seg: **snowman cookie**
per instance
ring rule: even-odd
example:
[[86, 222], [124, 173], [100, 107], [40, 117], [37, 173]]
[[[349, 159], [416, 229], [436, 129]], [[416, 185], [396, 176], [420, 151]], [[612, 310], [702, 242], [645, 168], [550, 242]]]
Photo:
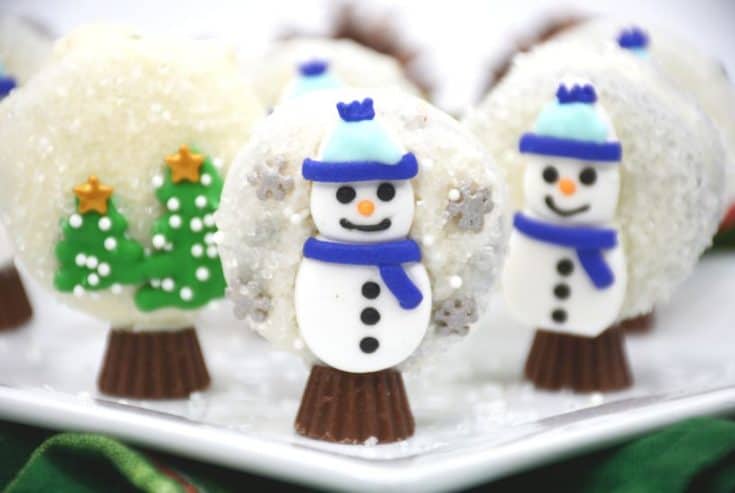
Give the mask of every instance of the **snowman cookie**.
[[280, 42], [273, 46], [260, 61], [249, 66], [246, 71], [261, 101], [266, 108], [272, 108], [281, 102], [315, 91], [345, 87], [396, 89], [418, 94], [418, 89], [404, 76], [401, 66], [392, 58], [373, 51], [352, 41], [312, 38], [303, 38]]
[[[606, 330], [622, 320], [650, 312], [654, 303], [664, 302], [689, 274], [717, 227], [723, 193], [724, 155], [717, 131], [697, 108], [654, 69], [618, 47], [595, 44], [551, 42], [516, 57], [512, 69], [480, 105], [466, 116], [464, 122], [486, 145], [507, 174], [515, 210], [519, 212], [502, 285], [510, 306], [519, 319], [539, 330], [527, 361], [526, 375], [543, 388], [570, 387], [584, 391], [620, 389], [631, 382], [618, 330]], [[525, 250], [528, 262], [542, 269], [532, 274], [543, 282], [526, 288], [539, 290], [523, 310], [519, 298], [524, 283], [519, 276], [525, 268], [513, 253], [514, 247]], [[579, 142], [609, 154], [581, 156], [562, 155], [567, 143], [553, 143], [560, 138]], [[570, 350], [579, 356], [579, 363], [564, 369], [543, 356]], [[603, 347], [614, 357], [582, 370], [585, 355]], [[573, 80], [585, 80], [575, 91]], [[557, 100], [548, 103], [558, 89]], [[541, 250], [547, 252], [540, 261]]]
[[31, 275], [69, 305], [110, 323], [112, 329], [98, 386], [108, 394], [145, 398], [183, 397], [208, 385], [209, 379], [193, 325], [198, 310], [210, 302], [224, 297], [225, 283], [216, 247], [214, 217], [228, 164], [263, 112], [241, 77], [231, 51], [210, 43], [157, 36], [145, 36], [126, 30], [97, 26], [82, 29], [57, 43], [54, 58], [29, 83], [12, 93], [0, 106], [0, 138], [5, 143], [0, 152], [0, 200], [3, 219], [16, 241], [17, 253]]
[[[414, 431], [399, 370], [428, 347], [468, 333], [486, 304], [502, 256], [507, 228], [504, 187], [483, 147], [449, 117], [414, 97], [392, 91], [344, 90], [307, 96], [279, 106], [240, 153], [227, 180], [217, 221], [220, 232], [220, 249], [231, 296], [239, 312], [255, 330], [279, 346], [301, 353], [314, 364], [297, 420], [297, 431], [310, 437], [354, 443], [375, 436], [382, 442], [406, 438]], [[363, 412], [349, 406], [354, 396], [339, 389], [367, 387], [395, 403], [400, 412], [387, 418], [397, 420], [393, 431], [376, 429], [362, 419], [377, 402], [362, 402]], [[339, 423], [317, 424], [320, 416], [312, 404], [329, 398], [336, 414], [349, 413], [355, 426], [344, 430]], [[345, 383], [335, 387], [319, 384], [326, 380]]]

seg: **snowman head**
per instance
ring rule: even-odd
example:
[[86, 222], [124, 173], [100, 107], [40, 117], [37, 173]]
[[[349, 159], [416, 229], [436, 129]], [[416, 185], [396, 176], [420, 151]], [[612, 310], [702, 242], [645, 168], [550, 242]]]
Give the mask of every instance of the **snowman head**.
[[537, 119], [533, 131], [522, 136], [519, 147], [521, 152], [529, 155], [524, 178], [524, 192], [526, 208], [542, 217], [553, 221], [580, 224], [591, 224], [610, 221], [614, 218], [620, 190], [619, 162], [623, 153], [609, 119], [603, 109], [596, 103], [597, 95], [592, 84], [562, 85], [557, 89], [557, 100], [544, 108]]
[[376, 120], [372, 100], [367, 98], [361, 102], [337, 103], [340, 120], [322, 145], [318, 160], [306, 159], [303, 164], [303, 176], [313, 182], [310, 200], [311, 215], [321, 235], [335, 241], [365, 243], [398, 240], [407, 236], [412, 225], [414, 214], [414, 193], [410, 180], [418, 173], [418, 164], [413, 153], [404, 153]]

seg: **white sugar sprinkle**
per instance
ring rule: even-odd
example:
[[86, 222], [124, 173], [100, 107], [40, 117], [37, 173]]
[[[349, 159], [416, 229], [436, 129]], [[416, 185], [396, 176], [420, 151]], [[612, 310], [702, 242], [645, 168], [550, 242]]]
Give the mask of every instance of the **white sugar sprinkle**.
[[191, 249], [191, 252], [192, 256], [197, 258], [200, 257], [204, 254], [204, 247], [200, 244], [194, 244]]
[[197, 217], [195, 217], [191, 219], [190, 224], [190, 229], [194, 232], [200, 232], [203, 228], [203, 224], [201, 219]]
[[203, 282], [209, 279], [210, 275], [209, 269], [207, 267], [201, 266], [197, 268], [195, 273], [197, 280]]
[[101, 263], [100, 263], [97, 269], [98, 272], [100, 276], [105, 277], [106, 277], [110, 274], [111, 270], [110, 266], [107, 262], [103, 262]]
[[175, 197], [172, 197], [168, 199], [167, 204], [167, 209], [170, 211], [178, 211], [180, 207], [180, 203], [179, 199]]
[[180, 216], [175, 214], [176, 215], [172, 215], [169, 219], [169, 224], [172, 228], [176, 229], [180, 228], [181, 224], [182, 224], [182, 220]]
[[195, 203], [196, 207], [201, 208], [199, 209], [206, 207], [207, 203], [207, 200], [205, 196], [201, 195], [200, 195], [195, 198]]
[[183, 287], [180, 291], [179, 294], [182, 300], [186, 301], [190, 301], [193, 297], [193, 292], [191, 288], [187, 287]]
[[153, 236], [152, 241], [154, 248], [159, 249], [160, 249], [164, 248], [166, 244], [166, 240], [164, 236], [161, 234], [157, 234]]
[[175, 287], [175, 283], [173, 279], [171, 278], [167, 278], [162, 280], [161, 286], [163, 290], [169, 292], [173, 291]]
[[88, 258], [87, 256], [86, 264], [87, 268], [92, 269], [96, 269], [97, 265], [98, 265], [98, 261], [97, 257], [93, 256], [89, 256]]
[[115, 250], [117, 247], [117, 240], [113, 237], [109, 237], [105, 239], [104, 244], [105, 249], [109, 251]]
[[72, 228], [77, 229], [81, 227], [83, 223], [83, 220], [80, 214], [74, 214], [69, 218], [69, 223]]
[[112, 225], [112, 223], [109, 217], [101, 217], [98, 223], [98, 226], [101, 231], [109, 231]]
[[77, 266], [82, 267], [86, 265], [86, 255], [82, 253], [78, 253], [75, 258], [75, 262]]

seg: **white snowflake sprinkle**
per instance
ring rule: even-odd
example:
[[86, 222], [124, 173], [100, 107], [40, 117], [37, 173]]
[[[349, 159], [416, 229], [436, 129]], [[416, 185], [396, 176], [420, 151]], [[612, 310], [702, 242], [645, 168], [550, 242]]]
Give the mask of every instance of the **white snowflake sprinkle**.
[[207, 206], [207, 200], [205, 196], [201, 195], [200, 195], [195, 198], [195, 206], [201, 209]]
[[89, 274], [87, 278], [87, 282], [92, 286], [96, 286], [98, 285], [100, 280], [98, 275], [94, 273], [90, 274]]
[[173, 279], [171, 278], [166, 278], [162, 280], [161, 286], [164, 291], [171, 292], [173, 291], [175, 287], [175, 283]]
[[117, 240], [113, 237], [107, 237], [104, 242], [104, 246], [106, 250], [111, 251], [115, 250], [117, 247]]
[[118, 295], [122, 293], [123, 289], [121, 284], [117, 283], [116, 283], [111, 286], [111, 290], [113, 294]]
[[180, 291], [179, 294], [182, 300], [186, 301], [190, 301], [193, 297], [193, 292], [191, 288], [187, 287], [183, 287]]
[[212, 182], [212, 178], [210, 174], [205, 173], [203, 174], [202, 174], [200, 178], [200, 182], [205, 186], [209, 186]]
[[163, 176], [159, 175], [153, 176], [152, 183], [154, 187], [155, 188], [159, 188], [164, 185], [164, 180]]
[[191, 249], [191, 253], [193, 257], [197, 258], [201, 257], [204, 253], [204, 247], [200, 244], [194, 244]]
[[175, 211], [179, 210], [180, 206], [180, 202], [178, 198], [174, 197], [172, 197], [168, 199], [167, 204], [167, 209], [170, 211]]
[[203, 282], [208, 280], [210, 276], [210, 273], [208, 268], [203, 266], [201, 266], [197, 268], [195, 273], [197, 280]]
[[69, 219], [69, 223], [72, 228], [77, 229], [81, 227], [83, 223], [83, 220], [81, 215], [77, 214], [73, 214]]
[[203, 224], [201, 219], [197, 217], [195, 217], [191, 219], [190, 224], [190, 229], [194, 232], [200, 232], [203, 228]]
[[101, 217], [98, 223], [98, 226], [101, 231], [109, 231], [112, 225], [112, 223], [109, 217]]
[[76, 285], [73, 289], [73, 292], [74, 296], [78, 297], [82, 297], [85, 293], [85, 289], [80, 285]]
[[206, 214], [204, 217], [204, 224], [208, 227], [213, 227], [215, 224], [215, 220], [213, 215], [211, 214]]
[[211, 258], [216, 258], [218, 255], [217, 248], [214, 246], [211, 246], [207, 247], [207, 256]]
[[86, 264], [87, 268], [92, 269], [96, 269], [97, 265], [98, 265], [98, 261], [97, 257], [93, 256], [89, 256], [88, 258], [87, 256]]
[[99, 275], [103, 277], [107, 277], [111, 273], [111, 269], [109, 264], [105, 262], [101, 262], [97, 268]]
[[181, 216], [174, 214], [169, 219], [169, 224], [172, 228], [177, 229], [181, 227], [182, 221]]
[[80, 267], [85, 267], [87, 258], [85, 254], [81, 253], [80, 253], [76, 255], [75, 260], [76, 265]]
[[153, 246], [157, 249], [161, 249], [165, 247], [166, 243], [166, 241], [165, 237], [161, 234], [157, 234], [153, 236], [152, 241]]

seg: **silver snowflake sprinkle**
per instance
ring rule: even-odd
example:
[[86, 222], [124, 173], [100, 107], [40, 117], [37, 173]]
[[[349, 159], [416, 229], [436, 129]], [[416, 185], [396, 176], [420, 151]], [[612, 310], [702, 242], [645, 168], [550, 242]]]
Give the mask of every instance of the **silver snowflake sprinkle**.
[[281, 157], [277, 157], [263, 165], [258, 165], [255, 170], [248, 177], [248, 182], [252, 185], [257, 187], [256, 192], [256, 196], [261, 200], [265, 200], [272, 198], [279, 201], [284, 199], [288, 192], [292, 190], [294, 186], [294, 182], [293, 177], [283, 174], [288, 161]]
[[469, 297], [455, 297], [444, 301], [434, 315], [439, 331], [445, 334], [452, 334], [465, 335], [468, 331], [471, 324], [477, 322], [478, 316], [475, 299]]
[[459, 229], [476, 232], [480, 232], [484, 224], [484, 215], [492, 211], [493, 207], [490, 190], [486, 188], [475, 190], [468, 186], [463, 186], [458, 190], [452, 191], [458, 194], [456, 197], [452, 197], [450, 192], [450, 201], [447, 207], [447, 210], [451, 218], [457, 219]]
[[235, 305], [235, 316], [239, 319], [243, 319], [249, 317], [256, 322], [262, 322], [267, 319], [271, 306], [271, 300], [264, 292], [257, 282], [251, 281], [237, 290], [230, 291], [230, 296]]

